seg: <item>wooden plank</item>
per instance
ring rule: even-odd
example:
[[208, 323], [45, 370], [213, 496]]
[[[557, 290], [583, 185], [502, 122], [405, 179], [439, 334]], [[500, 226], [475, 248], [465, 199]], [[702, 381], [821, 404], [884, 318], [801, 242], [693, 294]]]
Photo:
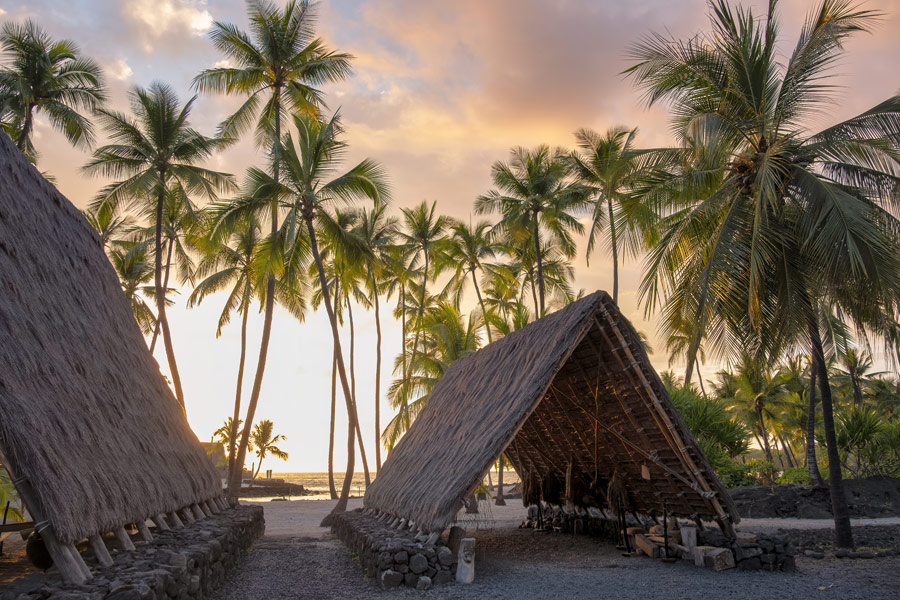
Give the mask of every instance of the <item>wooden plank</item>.
[[34, 521], [25, 521], [27, 522], [15, 523], [8, 523], [0, 526], [0, 533], [16, 532], [28, 529], [32, 529], [35, 525]]
[[658, 558], [660, 555], [660, 551], [658, 546], [644, 535], [639, 533], [634, 535], [635, 546], [643, 553], [652, 558]]

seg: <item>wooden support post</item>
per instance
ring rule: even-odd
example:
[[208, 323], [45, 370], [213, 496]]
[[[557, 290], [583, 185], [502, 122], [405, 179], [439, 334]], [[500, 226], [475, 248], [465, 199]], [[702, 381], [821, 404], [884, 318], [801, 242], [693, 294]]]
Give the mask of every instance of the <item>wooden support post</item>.
[[73, 544], [64, 544], [63, 548], [70, 558], [73, 564], [79, 569], [86, 580], [90, 580], [93, 576], [93, 575], [90, 569], [84, 561], [83, 558]]
[[214, 498], [207, 501], [203, 504], [214, 514], [220, 514], [221, 510], [216, 503]]
[[431, 545], [435, 544], [441, 535], [442, 531], [435, 531], [430, 534], [429, 535], [426, 541], [426, 545]]
[[183, 519], [186, 524], [191, 524], [196, 520], [193, 515], [193, 513], [189, 506], [184, 508], [179, 512], [184, 519]]
[[128, 551], [132, 551], [136, 549], [129, 535], [124, 528], [121, 526], [114, 530], [116, 537], [122, 547], [123, 550]]
[[17, 477], [16, 465], [0, 453], [0, 460], [5, 466], [21, 499], [36, 524], [35, 529], [41, 536], [47, 549], [64, 580], [70, 583], [82, 583], [91, 577], [90, 571], [77, 551], [72, 546], [71, 551], [58, 540], [49, 522], [45, 518], [42, 504], [40, 500], [28, 479], [24, 477]]
[[211, 517], [213, 514], [210, 508], [206, 502], [205, 501], [198, 504], [198, 505], [205, 517]]
[[141, 520], [136, 524], [140, 535], [143, 541], [148, 542], [153, 541], [153, 536], [148, 527], [145, 520]]
[[414, 522], [412, 521], [410, 521], [408, 527], [409, 530], [412, 531], [416, 531], [416, 527]]
[[198, 505], [195, 503], [190, 506], [190, 510], [193, 511], [193, 515], [194, 515], [196, 520], [200, 520], [204, 519], [206, 515], [203, 512]]
[[113, 560], [103, 539], [100, 534], [94, 534], [89, 537], [89, 545], [99, 564], [104, 567], [112, 566]]
[[180, 518], [176, 511], [168, 512], [167, 518], [171, 523], [172, 527], [176, 528], [180, 528], [184, 526], [184, 524]]
[[164, 514], [158, 514], [151, 517], [154, 524], [159, 531], [169, 531], [170, 529], [169, 525], [166, 522]]
[[223, 497], [219, 497], [219, 501], [221, 505], [223, 510], [227, 510], [232, 508], [232, 506], [231, 502], [227, 499]]

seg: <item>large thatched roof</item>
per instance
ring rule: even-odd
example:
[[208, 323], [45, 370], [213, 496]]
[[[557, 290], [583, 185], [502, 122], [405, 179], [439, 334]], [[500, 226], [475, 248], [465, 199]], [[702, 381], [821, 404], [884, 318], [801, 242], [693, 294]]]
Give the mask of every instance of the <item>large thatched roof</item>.
[[103, 251], [99, 238], [76, 208], [28, 163], [6, 135], [0, 133], [0, 449], [20, 477], [28, 477], [58, 538], [64, 543], [221, 495], [221, 485], [146, 346], [116, 276]]
[[626, 509], [646, 514], [660, 513], [665, 505], [672, 515], [717, 520], [726, 527], [740, 519], [730, 499], [676, 410], [648, 359], [637, 334], [605, 292], [596, 292], [454, 363], [430, 395], [429, 402], [385, 462], [365, 496], [366, 507], [411, 520], [424, 531], [440, 530], [449, 524], [490, 465], [504, 451], [522, 478], [526, 505], [541, 499], [553, 503], [605, 508], [621, 497]]

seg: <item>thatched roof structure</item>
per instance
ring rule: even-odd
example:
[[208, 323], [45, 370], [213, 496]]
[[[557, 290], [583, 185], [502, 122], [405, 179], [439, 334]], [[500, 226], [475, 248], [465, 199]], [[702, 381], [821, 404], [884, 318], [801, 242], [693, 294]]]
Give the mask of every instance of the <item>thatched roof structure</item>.
[[77, 209], [28, 163], [6, 135], [0, 133], [0, 450], [18, 478], [27, 477], [57, 538], [64, 544], [221, 495], [221, 484], [148, 350], [97, 235]]
[[648, 359], [639, 337], [605, 292], [596, 292], [503, 338], [452, 365], [430, 395], [429, 402], [385, 462], [365, 496], [366, 507], [412, 521], [422, 531], [437, 531], [449, 525], [491, 464], [504, 451], [523, 480], [523, 499], [526, 505], [541, 499], [554, 504], [606, 508], [621, 500], [626, 510], [659, 515], [665, 506], [673, 515], [717, 521], [728, 531], [740, 516], [677, 411]]

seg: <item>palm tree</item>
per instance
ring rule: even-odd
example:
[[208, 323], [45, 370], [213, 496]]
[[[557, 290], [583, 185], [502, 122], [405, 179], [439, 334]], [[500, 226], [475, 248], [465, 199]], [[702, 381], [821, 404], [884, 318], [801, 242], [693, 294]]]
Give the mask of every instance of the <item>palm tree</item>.
[[232, 176], [197, 166], [225, 145], [223, 139], [207, 137], [190, 128], [188, 120], [195, 97], [180, 107], [175, 91], [165, 83], [153, 82], [148, 89], [134, 87], [128, 95], [134, 117], [115, 111], [99, 108], [98, 113], [112, 143], [99, 148], [83, 169], [89, 174], [123, 179], [104, 187], [96, 198], [96, 205], [110, 204], [114, 209], [122, 203], [149, 197], [155, 202], [155, 261], [154, 280], [157, 312], [177, 400], [184, 407], [184, 397], [165, 310], [166, 306], [162, 275], [162, 242], [167, 193], [176, 185], [189, 193], [215, 198], [216, 192], [233, 188]]
[[840, 356], [842, 367], [835, 370], [833, 378], [838, 387], [848, 388], [852, 395], [855, 407], [861, 407], [863, 403], [863, 389], [867, 384], [870, 377], [882, 375], [879, 373], [870, 373], [873, 365], [870, 354], [866, 351], [850, 347]]
[[[217, 67], [205, 70], [194, 78], [193, 84], [199, 92], [247, 96], [241, 107], [220, 125], [219, 132], [224, 137], [238, 137], [250, 127], [257, 112], [255, 135], [257, 145], [271, 148], [273, 181], [280, 181], [280, 149], [282, 120], [292, 111], [317, 115], [322, 104], [320, 93], [315, 87], [325, 83], [344, 79], [350, 72], [350, 55], [329, 51], [320, 38], [314, 37], [315, 6], [306, 1], [289, 0], [282, 11], [269, 0], [247, 0], [247, 10], [251, 26], [249, 35], [231, 23], [215, 22], [210, 35], [213, 45], [237, 66]], [[261, 390], [271, 332], [276, 292], [276, 278], [272, 272], [267, 281], [264, 305], [264, 322], [257, 367], [239, 454], [243, 457]], [[274, 249], [281, 247], [283, 242], [275, 239], [279, 230], [279, 206], [276, 200], [269, 205], [270, 239], [268, 246]], [[240, 487], [240, 466], [232, 473], [230, 490]]]
[[366, 286], [374, 309], [376, 329], [375, 415], [375, 435], [376, 471], [381, 469], [381, 449], [380, 400], [381, 352], [382, 338], [380, 316], [379, 289], [386, 287], [381, 282], [389, 272], [391, 257], [390, 253], [397, 233], [397, 219], [386, 215], [386, 205], [380, 205], [368, 210], [364, 209], [360, 212], [360, 219], [357, 232], [364, 242], [366, 250]]
[[228, 472], [231, 473], [236, 457], [236, 440], [241, 421], [240, 412], [247, 343], [247, 323], [251, 305], [263, 287], [263, 282], [259, 280], [255, 262], [263, 234], [259, 223], [252, 217], [239, 222], [230, 235], [223, 241], [203, 235], [194, 241], [203, 254], [196, 274], [202, 278], [189, 297], [187, 304], [189, 308], [201, 303], [208, 295], [228, 289], [228, 294], [217, 324], [216, 337], [220, 337], [224, 326], [228, 324], [234, 311], [241, 315], [241, 333], [240, 352], [233, 415], [229, 420], [235, 426], [230, 428], [226, 440], [228, 451]]
[[148, 257], [148, 242], [136, 243], [121, 242], [114, 244], [107, 254], [117, 274], [124, 293], [129, 302], [135, 319], [144, 335], [150, 335], [155, 329], [157, 325], [157, 319], [144, 296], [154, 297], [156, 289], [150, 284], [153, 279], [153, 266]]
[[[692, 316], [702, 331], [710, 331], [719, 349], [738, 347], [743, 342], [728, 330], [756, 330], [770, 344], [806, 337], [819, 375], [837, 546], [853, 546], [835, 433], [833, 403], [815, 306], [825, 298], [861, 327], [883, 321], [882, 314], [895, 314], [900, 286], [900, 244], [895, 214], [900, 165], [897, 140], [900, 135], [900, 96], [892, 97], [860, 115], [816, 133], [804, 130], [804, 119], [833, 97], [827, 79], [850, 34], [866, 30], [878, 15], [843, 1], [825, 0], [810, 14], [792, 54], [783, 65], [776, 50], [779, 31], [775, 0], [770, 1], [767, 17], [759, 21], [749, 10], [733, 9], [727, 0], [710, 1], [710, 19], [715, 33], [681, 41], [655, 35], [632, 47], [633, 66], [628, 70], [652, 103], [667, 100], [673, 105], [676, 132], [687, 148], [688, 140], [723, 159], [706, 173], [676, 171], [663, 187], [669, 213], [660, 244], [650, 255], [643, 293], [655, 299], [660, 285], [688, 297]], [[687, 149], [672, 151], [683, 157]]]
[[638, 130], [619, 126], [609, 129], [603, 136], [590, 129], [579, 129], [575, 134], [579, 148], [570, 155], [569, 162], [573, 175], [590, 192], [592, 203], [592, 221], [589, 234], [586, 255], [589, 260], [599, 235], [607, 228], [607, 241], [613, 259], [613, 302], [618, 302], [618, 272], [620, 247], [633, 258], [648, 244], [648, 234], [657, 215], [633, 192], [636, 181], [642, 178], [651, 167], [643, 159], [647, 154], [634, 149], [633, 144]]
[[289, 132], [282, 142], [285, 181], [281, 182], [259, 169], [251, 169], [250, 174], [256, 193], [244, 203], [245, 208], [256, 209], [270, 205], [273, 198], [288, 209], [287, 222], [304, 223], [308, 238], [307, 242], [317, 269], [323, 303], [328, 314], [337, 356], [338, 372], [348, 414], [348, 464], [339, 500], [331, 514], [323, 522], [323, 527], [330, 524], [334, 514], [346, 510], [355, 460], [354, 454], [355, 408], [342, 352], [336, 316], [333, 307], [324, 264], [318, 247], [317, 232], [329, 218], [326, 208], [330, 205], [352, 202], [360, 198], [368, 198], [378, 205], [388, 200], [386, 180], [380, 165], [368, 159], [362, 161], [345, 173], [337, 174], [337, 167], [347, 148], [346, 144], [338, 138], [343, 132], [338, 114], [327, 120], [321, 121], [306, 114], [293, 115], [297, 133], [296, 143]]
[[226, 445], [230, 443], [231, 435], [239, 429], [243, 421], [239, 419], [236, 422], [232, 417], [228, 417], [219, 428], [214, 431], [211, 437], [212, 440]]
[[[669, 355], [669, 366], [681, 357], [687, 358], [689, 352], [692, 348], [692, 342], [697, 335], [694, 322], [690, 319], [676, 313], [671, 315], [667, 313], [662, 325], [663, 330], [666, 336], [666, 350]], [[704, 386], [699, 364], [707, 359], [702, 344], [702, 335], [700, 343], [693, 347], [695, 359], [686, 361], [689, 370], [685, 372], [684, 381], [684, 387], [690, 386], [693, 372], [696, 369], [699, 384], [702, 392], [705, 396]], [[700, 361], [695, 360], [699, 356]]]
[[501, 229], [527, 231], [535, 250], [537, 271], [536, 276], [539, 294], [539, 317], [545, 313], [545, 283], [544, 279], [541, 228], [545, 228], [570, 259], [574, 256], [575, 244], [570, 232], [582, 233], [584, 228], [570, 212], [586, 207], [587, 190], [569, 181], [564, 151], [560, 149], [552, 150], [546, 145], [530, 150], [520, 147], [512, 149], [510, 162], [497, 161], [492, 168], [492, 179], [497, 188], [478, 198], [474, 208], [477, 214], [498, 213], [503, 215], [499, 225]]
[[401, 409], [385, 428], [382, 439], [386, 447], [393, 447], [426, 405], [434, 388], [453, 362], [476, 351], [481, 345], [477, 332], [481, 325], [479, 314], [473, 313], [466, 320], [454, 303], [444, 301], [429, 309], [423, 317], [423, 349], [409, 362], [407, 378], [394, 380], [388, 394], [394, 409]]
[[5, 65], [0, 68], [0, 125], [15, 142], [18, 148], [32, 161], [37, 157], [31, 138], [35, 113], [45, 113], [54, 128], [60, 131], [73, 146], [88, 147], [94, 142], [93, 124], [80, 111], [92, 112], [105, 102], [106, 96], [100, 66], [92, 59], [81, 56], [78, 46], [70, 40], [53, 41], [34, 21], [26, 20], [24, 24], [6, 23], [0, 31], [0, 47], [5, 55]]
[[130, 216], [118, 216], [118, 211], [114, 210], [113, 206], [109, 204], [102, 204], [98, 206], [93, 205], [82, 211], [89, 223], [97, 232], [104, 249], [108, 249], [111, 243], [122, 236], [135, 226]]
[[432, 202], [430, 206], [425, 201], [412, 208], [402, 210], [405, 227], [400, 230], [399, 236], [410, 258], [409, 267], [414, 269], [420, 261], [422, 265], [422, 281], [420, 285], [418, 308], [415, 323], [415, 330], [413, 346], [409, 361], [411, 363], [415, 361], [421, 332], [422, 318], [425, 308], [425, 300], [428, 280], [433, 274], [433, 262], [435, 257], [436, 247], [442, 240], [445, 231], [450, 224], [449, 218], [442, 215], [436, 215], [436, 202]]
[[484, 220], [474, 225], [458, 222], [452, 225], [449, 236], [443, 245], [440, 257], [440, 268], [451, 268], [454, 272], [446, 288], [455, 290], [458, 302], [468, 278], [470, 277], [482, 312], [488, 343], [492, 342], [487, 309], [480, 289], [476, 272], [485, 270], [484, 261], [495, 258], [500, 251], [500, 245], [491, 235], [492, 225]]
[[258, 459], [257, 467], [252, 476], [254, 480], [261, 470], [262, 462], [267, 455], [271, 455], [281, 460], [287, 460], [289, 457], [288, 453], [278, 448], [275, 444], [281, 441], [286, 440], [286, 436], [280, 434], [274, 435], [274, 426], [272, 420], [263, 420], [254, 426], [251, 438], [251, 444]]

